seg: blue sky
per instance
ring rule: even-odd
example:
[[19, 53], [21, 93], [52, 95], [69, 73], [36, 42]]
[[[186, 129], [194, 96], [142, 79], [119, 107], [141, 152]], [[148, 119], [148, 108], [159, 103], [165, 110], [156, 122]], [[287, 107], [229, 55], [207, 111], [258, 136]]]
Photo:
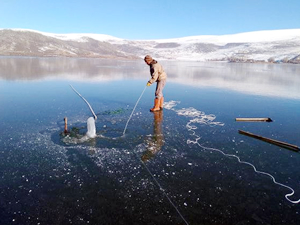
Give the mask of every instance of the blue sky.
[[30, 29], [53, 33], [89, 33], [106, 34], [121, 38], [136, 40], [161, 39], [182, 37], [198, 35], [220, 35], [262, 30], [268, 30], [300, 28], [300, 0], [294, 0], [178, 0], [79, 0], [0, 0], [0, 28], [19, 28]]

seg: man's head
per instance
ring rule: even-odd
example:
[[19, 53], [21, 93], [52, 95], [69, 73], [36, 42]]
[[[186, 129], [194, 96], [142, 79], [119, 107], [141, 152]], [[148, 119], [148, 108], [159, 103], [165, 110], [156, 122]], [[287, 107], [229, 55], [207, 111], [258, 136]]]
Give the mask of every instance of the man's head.
[[145, 63], [149, 65], [153, 60], [153, 59], [150, 55], [146, 55], [144, 59]]

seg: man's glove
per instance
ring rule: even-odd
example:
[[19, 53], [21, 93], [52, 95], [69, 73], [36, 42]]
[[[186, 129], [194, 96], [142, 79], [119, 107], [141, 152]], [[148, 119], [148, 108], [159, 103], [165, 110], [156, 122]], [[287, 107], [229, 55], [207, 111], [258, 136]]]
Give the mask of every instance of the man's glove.
[[146, 85], [149, 86], [152, 84], [149, 82], [148, 81]]

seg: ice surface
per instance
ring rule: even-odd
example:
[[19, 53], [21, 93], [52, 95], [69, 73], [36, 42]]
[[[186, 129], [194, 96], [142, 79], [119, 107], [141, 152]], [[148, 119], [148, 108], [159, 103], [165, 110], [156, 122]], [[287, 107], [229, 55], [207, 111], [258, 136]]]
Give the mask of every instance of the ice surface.
[[[121, 224], [182, 224], [183, 221], [176, 212], [175, 207], [179, 210], [190, 224], [206, 223], [229, 224], [233, 221], [237, 224], [283, 224], [299, 224], [299, 205], [293, 205], [284, 199], [284, 195], [291, 194], [292, 190], [283, 186], [275, 185], [272, 177], [254, 171], [264, 171], [274, 174], [275, 179], [294, 188], [296, 193], [289, 198], [297, 200], [299, 175], [296, 165], [300, 162], [297, 155], [240, 135], [236, 131], [241, 125], [249, 130], [288, 137], [293, 137], [299, 130], [295, 122], [300, 121], [296, 113], [299, 100], [274, 99], [269, 97], [246, 96], [225, 91], [216, 91], [206, 88], [191, 88], [180, 85], [188, 90], [177, 97], [178, 89], [171, 81], [165, 104], [160, 133], [157, 129], [160, 119], [148, 110], [150, 91], [145, 93], [132, 118], [125, 137], [113, 138], [122, 135], [123, 129], [140, 91], [123, 91], [128, 89], [135, 90], [137, 82], [122, 80], [121, 85], [114, 81], [110, 83], [80, 84], [83, 90], [89, 89], [88, 95], [95, 104], [98, 117], [96, 124], [92, 117], [88, 122], [87, 110], [82, 104], [73, 104], [72, 97], [75, 103], [79, 100], [71, 93], [52, 92], [40, 93], [48, 100], [36, 98], [23, 104], [25, 96], [15, 92], [17, 86], [12, 86], [12, 82], [6, 82], [7, 88], [4, 92], [6, 97], [1, 99], [3, 107], [2, 114], [0, 142], [0, 164], [2, 169], [0, 187], [2, 212], [1, 220], [2, 224], [55, 224], [98, 224], [100, 219], [105, 223]], [[234, 122], [233, 117], [264, 114], [268, 110], [278, 121], [271, 124], [243, 124]], [[159, 142], [163, 133], [165, 142], [160, 151], [143, 164], [140, 159], [147, 150], [147, 141]], [[228, 80], [232, 82], [238, 80], [235, 71], [241, 71], [252, 76], [259, 67], [243, 67], [239, 70], [235, 67], [228, 69], [233, 72], [233, 78]], [[61, 136], [64, 124], [62, 118], [68, 115], [71, 135]], [[269, 81], [292, 84], [283, 69], [284, 78], [271, 76]], [[185, 67], [194, 69], [183, 74], [178, 67], [175, 74], [182, 74], [195, 83], [191, 76], [197, 67]], [[52, 82], [40, 82], [41, 90], [46, 91]], [[263, 75], [273, 74], [273, 70], [266, 66]], [[23, 115], [17, 120], [10, 120], [11, 116], [19, 116], [19, 110]], [[117, 84], [120, 89], [113, 95], [106, 89], [114, 91]], [[249, 85], [249, 79], [238, 78], [241, 82]], [[88, 134], [96, 134], [97, 128], [97, 138], [89, 138]], [[167, 195], [175, 206], [173, 207], [163, 193]], [[216, 69], [208, 77], [216, 76]], [[189, 93], [193, 94], [198, 99], [190, 98]], [[117, 212], [118, 216], [111, 216], [111, 212]], [[239, 161], [252, 163], [255, 167]], [[223, 64], [219, 70], [225, 72]], [[220, 73], [220, 80], [226, 80]], [[105, 98], [100, 97], [102, 93], [106, 93]], [[23, 92], [29, 84], [24, 85]], [[121, 96], [115, 101], [116, 95]]]

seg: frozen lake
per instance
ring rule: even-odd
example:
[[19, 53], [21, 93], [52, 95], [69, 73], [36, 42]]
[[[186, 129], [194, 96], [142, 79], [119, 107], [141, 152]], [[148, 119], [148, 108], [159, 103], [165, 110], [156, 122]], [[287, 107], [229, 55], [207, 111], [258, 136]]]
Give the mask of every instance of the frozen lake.
[[[150, 76], [148, 66], [142, 61], [119, 61], [91, 59], [45, 58], [12, 58], [0, 57], [0, 64], [0, 224], [199, 224], [236, 224], [240, 225], [257, 224], [300, 224], [300, 203], [296, 203], [300, 198], [300, 154], [241, 134], [237, 130], [242, 130], [295, 145], [300, 146], [300, 65], [281, 64], [237, 64], [214, 62], [161, 62], [169, 77], [164, 91], [165, 99], [165, 110], [155, 113], [148, 112], [153, 105], [155, 86], [144, 88]], [[98, 117], [96, 121], [97, 138], [81, 140], [87, 130], [86, 120], [93, 115], [85, 102], [70, 88], [70, 84], [89, 102]], [[270, 117], [274, 122], [235, 122], [237, 117]], [[68, 120], [68, 129], [73, 133], [69, 136], [62, 136], [65, 116]], [[129, 123], [124, 136], [122, 136], [127, 121], [140, 95], [140, 100]]]

